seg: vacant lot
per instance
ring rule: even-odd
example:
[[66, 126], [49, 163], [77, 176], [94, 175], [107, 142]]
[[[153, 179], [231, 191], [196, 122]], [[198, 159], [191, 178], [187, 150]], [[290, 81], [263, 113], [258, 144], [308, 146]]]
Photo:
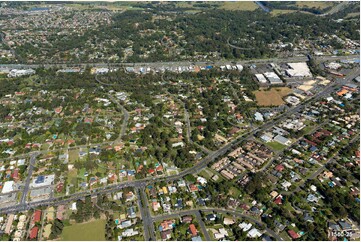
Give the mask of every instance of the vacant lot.
[[271, 15], [275, 16], [283, 14], [286, 14], [298, 12], [308, 14], [312, 14], [309, 12], [297, 10], [293, 10], [281, 9], [275, 9], [271, 11]]
[[64, 227], [61, 237], [61, 240], [68, 241], [104, 241], [105, 239], [105, 220], [95, 220], [95, 221], [84, 223], [71, 225], [71, 226]]
[[316, 8], [325, 9], [325, 8], [334, 6], [335, 4], [334, 2], [326, 1], [297, 1], [296, 4], [296, 6], [301, 7]]
[[259, 106], [278, 106], [284, 104], [284, 102], [282, 98], [290, 93], [291, 93], [291, 89], [286, 87], [280, 87], [278, 88], [273, 88], [269, 90], [259, 90], [254, 92], [257, 102]]
[[252, 11], [258, 8], [258, 5], [251, 1], [243, 1], [241, 2], [223, 2], [223, 3], [220, 8], [228, 10], [235, 10], [248, 11]]

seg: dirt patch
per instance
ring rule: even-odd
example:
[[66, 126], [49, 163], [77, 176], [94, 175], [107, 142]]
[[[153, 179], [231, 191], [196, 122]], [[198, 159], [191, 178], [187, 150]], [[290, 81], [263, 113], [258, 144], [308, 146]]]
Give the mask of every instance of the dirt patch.
[[285, 103], [282, 98], [286, 96], [291, 93], [291, 89], [287, 87], [276, 87], [278, 88], [273, 88], [269, 90], [259, 90], [254, 92], [255, 96], [256, 96], [257, 104], [260, 106], [279, 106], [284, 104]]

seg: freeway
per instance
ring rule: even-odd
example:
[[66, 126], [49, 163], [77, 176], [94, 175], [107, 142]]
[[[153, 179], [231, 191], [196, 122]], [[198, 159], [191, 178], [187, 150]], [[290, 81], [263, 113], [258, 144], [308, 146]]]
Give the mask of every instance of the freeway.
[[[200, 65], [200, 66], [212, 64], [212, 65], [219, 66], [229, 64], [236, 62], [240, 64], [266, 63], [278, 63], [297, 62], [301, 62], [308, 61], [308, 58], [305, 56], [293, 56], [295, 57], [281, 58], [268, 58], [262, 59], [240, 60], [230, 60], [208, 61], [199, 61], [195, 62], [189, 61], [165, 62], [156, 62], [148, 63], [144, 62], [134, 63], [83, 63], [75, 64], [57, 63], [35, 64], [0, 64], [0, 69], [16, 69], [39, 68], [43, 67], [46, 68], [55, 68], [78, 67], [125, 67], [129, 66], [134, 67], [140, 67], [144, 66], [151, 67], [181, 66]], [[341, 59], [352, 59], [359, 58], [359, 55], [349, 55], [345, 56], [320, 56], [316, 58], [321, 61], [326, 61], [330, 60], [333, 61]]]

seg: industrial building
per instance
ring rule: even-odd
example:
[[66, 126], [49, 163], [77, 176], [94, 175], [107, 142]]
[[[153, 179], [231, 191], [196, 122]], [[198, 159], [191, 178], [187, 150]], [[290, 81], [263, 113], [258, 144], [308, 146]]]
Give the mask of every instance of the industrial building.
[[307, 64], [305, 62], [301, 62], [299, 63], [287, 63], [287, 64], [291, 69], [286, 70], [286, 74], [291, 77], [312, 77], [312, 75]]
[[283, 84], [282, 80], [279, 77], [275, 72], [266, 72], [265, 74], [264, 72], [264, 76], [267, 78], [271, 85]]
[[255, 74], [256, 79], [257, 77], [258, 82], [263, 83], [267, 83], [267, 79], [265, 78], [263, 74]]
[[27, 69], [21, 70], [17, 69], [14, 69], [9, 72], [8, 77], [18, 77], [27, 75], [31, 75], [35, 74], [35, 70], [31, 69]]

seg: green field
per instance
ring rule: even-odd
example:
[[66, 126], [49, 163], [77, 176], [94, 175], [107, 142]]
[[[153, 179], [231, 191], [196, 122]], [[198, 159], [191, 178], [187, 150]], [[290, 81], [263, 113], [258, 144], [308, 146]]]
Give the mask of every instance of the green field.
[[71, 149], [73, 150], [69, 150], [68, 155], [69, 153], [69, 163], [73, 163], [77, 160], [79, 159], [79, 150], [77, 149]]
[[282, 150], [286, 148], [286, 146], [281, 144], [277, 142], [269, 142], [265, 144], [274, 150], [279, 151], [277, 150]]
[[76, 224], [69, 226], [64, 227], [63, 231], [61, 235], [61, 240], [68, 241], [104, 241], [105, 239], [105, 220], [96, 220], [96, 221], [79, 224]]
[[203, 177], [207, 179], [207, 180], [212, 179], [210, 178], [214, 175], [212, 171], [211, 171], [207, 168], [203, 170], [198, 174], [198, 175]]
[[239, 198], [240, 194], [241, 196], [241, 192], [238, 188], [234, 187], [231, 187], [228, 194], [234, 197], [235, 198]]

